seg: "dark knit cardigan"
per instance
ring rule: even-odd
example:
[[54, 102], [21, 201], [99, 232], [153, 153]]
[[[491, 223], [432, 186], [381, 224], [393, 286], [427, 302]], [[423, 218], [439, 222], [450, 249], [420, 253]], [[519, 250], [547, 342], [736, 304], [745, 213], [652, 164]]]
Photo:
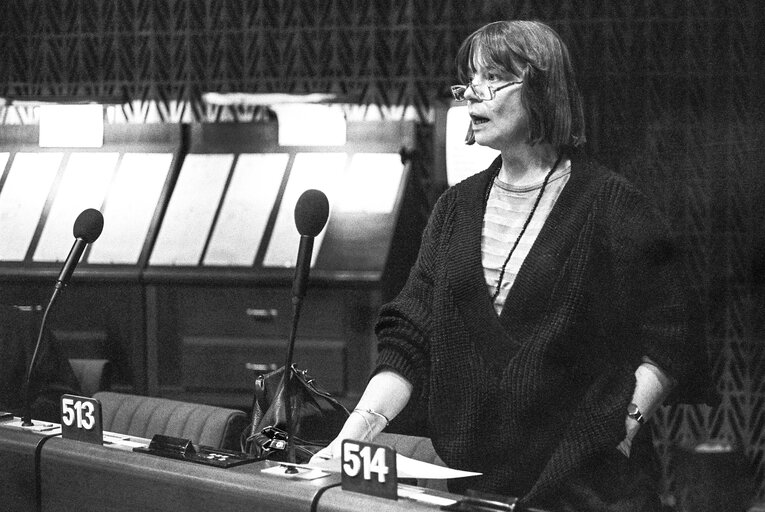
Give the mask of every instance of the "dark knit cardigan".
[[554, 497], [556, 486], [590, 459], [615, 448], [625, 435], [625, 412], [635, 386], [634, 372], [646, 355], [681, 382], [694, 370], [688, 339], [688, 311], [681, 266], [664, 221], [643, 195], [622, 177], [589, 163], [574, 160], [570, 177], [519, 272], [500, 316], [495, 315], [484, 278], [481, 256], [481, 236], [487, 186], [501, 162], [498, 158], [490, 168], [450, 188], [439, 199], [424, 231], [419, 256], [401, 293], [382, 308], [376, 330], [379, 342], [377, 371], [391, 367], [415, 385], [410, 405], [427, 412], [428, 430], [438, 454], [451, 467], [482, 472], [481, 478], [452, 481], [452, 490], [470, 488], [520, 497], [529, 504]]

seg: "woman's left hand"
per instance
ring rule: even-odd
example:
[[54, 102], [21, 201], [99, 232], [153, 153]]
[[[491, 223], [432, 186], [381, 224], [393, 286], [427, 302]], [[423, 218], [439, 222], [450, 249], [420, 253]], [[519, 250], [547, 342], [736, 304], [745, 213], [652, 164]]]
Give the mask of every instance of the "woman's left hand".
[[619, 444], [617, 448], [625, 457], [629, 458], [631, 449], [631, 444], [641, 425], [639, 422], [632, 418], [626, 417], [625, 423], [626, 437]]

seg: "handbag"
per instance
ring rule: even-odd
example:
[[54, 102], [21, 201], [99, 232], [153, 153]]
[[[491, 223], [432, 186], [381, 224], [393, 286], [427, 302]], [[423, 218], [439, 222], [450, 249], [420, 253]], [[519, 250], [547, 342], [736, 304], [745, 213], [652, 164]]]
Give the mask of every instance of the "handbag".
[[[293, 364], [290, 368], [292, 375], [292, 398], [293, 402], [292, 420], [296, 462], [301, 463], [307, 462], [312, 455], [331, 442], [338, 434], [349, 415], [349, 411], [329, 393], [322, 389], [306, 370], [300, 370]], [[252, 420], [242, 447], [243, 451], [259, 458], [280, 461], [288, 461], [288, 432], [284, 402], [284, 366], [267, 374], [258, 376], [255, 383], [252, 412]]]

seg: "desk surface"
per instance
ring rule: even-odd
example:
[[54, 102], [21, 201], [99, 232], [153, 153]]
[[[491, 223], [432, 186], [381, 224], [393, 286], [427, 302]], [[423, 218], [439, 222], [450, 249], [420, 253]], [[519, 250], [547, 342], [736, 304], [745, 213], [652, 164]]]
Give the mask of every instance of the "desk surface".
[[[14, 428], [4, 428], [0, 422], [0, 462], [12, 471], [0, 470], [0, 488], [4, 491], [0, 503], [1, 510], [77, 511], [159, 511], [163, 512], [208, 510], [285, 512], [292, 511], [345, 511], [374, 510], [378, 512], [390, 512], [407, 510], [436, 512], [440, 506], [409, 499], [387, 500], [341, 490], [339, 474], [310, 480], [298, 480], [266, 473], [261, 470], [277, 465], [272, 462], [255, 462], [225, 469], [155, 456], [124, 449], [47, 436]], [[39, 468], [35, 463], [35, 453], [39, 449]]]

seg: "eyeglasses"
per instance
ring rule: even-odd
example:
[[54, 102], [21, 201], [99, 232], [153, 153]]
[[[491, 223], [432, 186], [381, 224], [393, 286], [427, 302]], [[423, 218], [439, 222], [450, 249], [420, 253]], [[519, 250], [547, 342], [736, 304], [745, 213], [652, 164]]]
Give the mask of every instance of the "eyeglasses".
[[494, 99], [498, 91], [512, 85], [524, 83], [521, 81], [513, 81], [497, 87], [493, 87], [487, 84], [476, 85], [471, 82], [466, 85], [455, 85], [451, 86], [451, 91], [456, 101], [461, 102], [466, 100], [465, 95], [469, 87], [475, 96], [482, 101], [489, 101]]

